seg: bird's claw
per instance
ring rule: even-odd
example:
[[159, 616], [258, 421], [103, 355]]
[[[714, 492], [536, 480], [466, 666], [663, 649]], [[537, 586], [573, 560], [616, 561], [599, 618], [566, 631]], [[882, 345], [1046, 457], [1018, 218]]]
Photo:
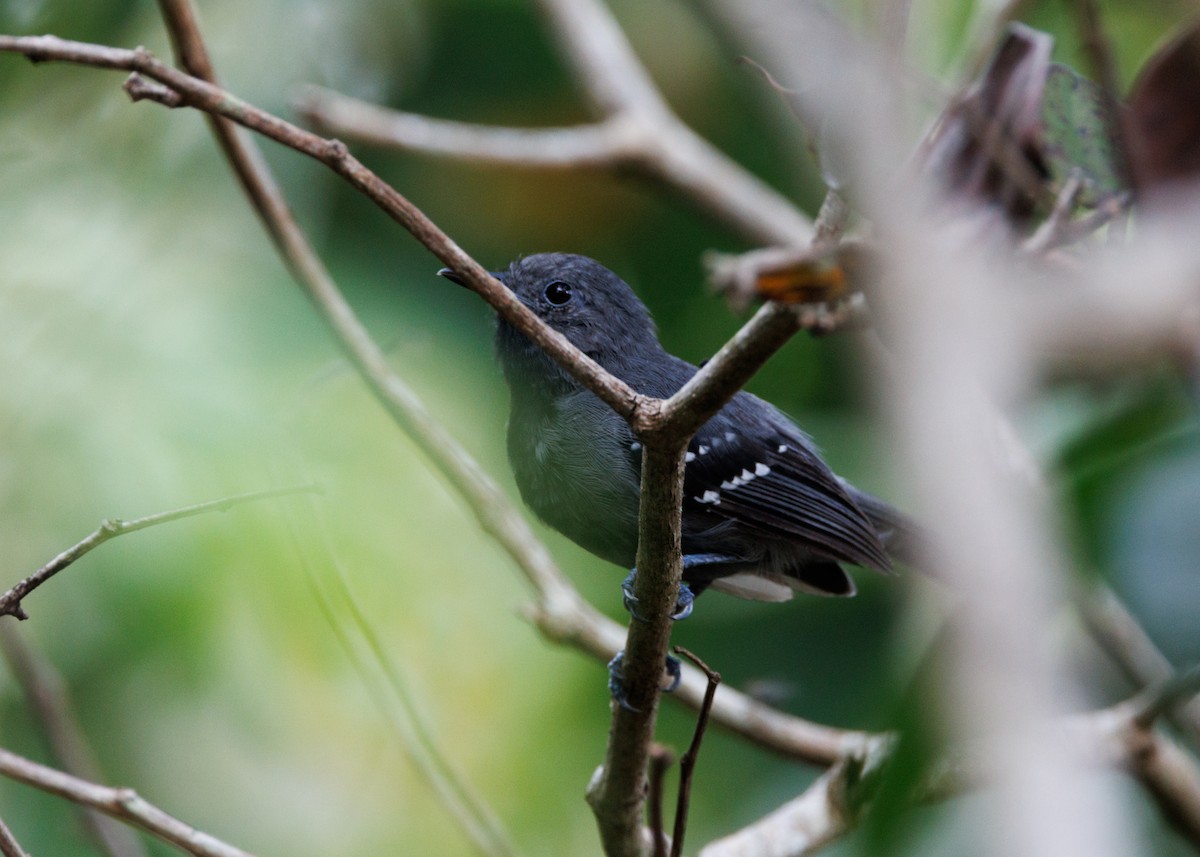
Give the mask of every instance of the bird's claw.
[[[638, 612], [637, 607], [639, 600], [634, 593], [633, 587], [637, 571], [635, 567], [625, 579], [621, 585], [623, 605], [629, 614], [636, 620], [643, 623], [649, 622], [646, 618]], [[681, 581], [675, 605], [671, 615], [672, 619], [677, 621], [687, 618], [692, 613], [695, 597], [687, 583]]]
[[[611, 697], [622, 708], [632, 713], [639, 713], [640, 709], [630, 704], [625, 688], [623, 669], [624, 652], [620, 651], [608, 664], [609, 676], [608, 685]], [[665, 693], [675, 692], [682, 680], [682, 671], [681, 664], [678, 658], [668, 654], [665, 663], [665, 672], [671, 681], [661, 691]]]

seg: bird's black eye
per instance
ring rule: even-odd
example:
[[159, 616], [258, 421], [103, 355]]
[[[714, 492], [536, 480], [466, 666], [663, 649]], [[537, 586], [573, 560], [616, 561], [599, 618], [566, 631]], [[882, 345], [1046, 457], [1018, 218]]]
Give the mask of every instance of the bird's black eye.
[[573, 296], [571, 285], [561, 281], [552, 281], [544, 288], [544, 297], [551, 304], [557, 306], [561, 306], [569, 302]]

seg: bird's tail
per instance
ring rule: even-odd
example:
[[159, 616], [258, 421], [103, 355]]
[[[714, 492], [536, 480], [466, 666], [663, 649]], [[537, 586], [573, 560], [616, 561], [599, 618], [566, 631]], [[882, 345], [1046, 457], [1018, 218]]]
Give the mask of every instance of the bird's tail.
[[912, 567], [919, 567], [922, 559], [922, 528], [915, 520], [887, 502], [873, 495], [863, 491], [843, 481], [843, 485], [854, 501], [871, 522], [890, 557], [897, 562]]

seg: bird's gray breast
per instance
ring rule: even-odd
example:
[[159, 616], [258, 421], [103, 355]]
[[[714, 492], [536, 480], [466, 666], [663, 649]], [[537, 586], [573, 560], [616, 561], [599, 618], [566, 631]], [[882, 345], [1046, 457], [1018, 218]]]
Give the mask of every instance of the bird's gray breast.
[[542, 520], [587, 550], [607, 560], [627, 567], [632, 566], [636, 559], [639, 474], [630, 446], [634, 438], [626, 423], [591, 393], [579, 391], [537, 404], [515, 402], [508, 428], [508, 454], [522, 498]]

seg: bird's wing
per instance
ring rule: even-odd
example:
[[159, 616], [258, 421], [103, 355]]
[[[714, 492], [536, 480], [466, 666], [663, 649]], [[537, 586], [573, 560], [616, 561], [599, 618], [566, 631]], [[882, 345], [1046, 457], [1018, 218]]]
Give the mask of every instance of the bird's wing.
[[703, 427], [690, 444], [685, 470], [685, 507], [736, 520], [742, 526], [753, 528], [767, 535], [791, 539], [813, 549], [817, 554], [884, 571], [890, 570], [890, 561], [870, 521], [798, 430], [759, 418], [761, 413], [751, 413], [742, 418], [724, 411]]

